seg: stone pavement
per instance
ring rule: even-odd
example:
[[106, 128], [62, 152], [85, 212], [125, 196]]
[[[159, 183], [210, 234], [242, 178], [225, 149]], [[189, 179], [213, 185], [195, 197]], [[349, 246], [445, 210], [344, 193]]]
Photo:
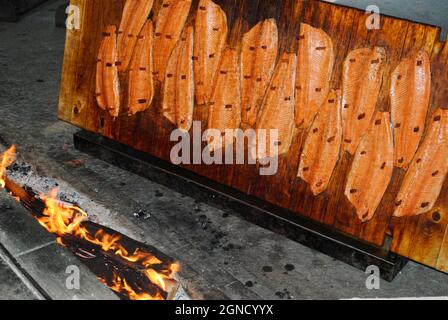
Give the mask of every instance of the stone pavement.
[[[80, 153], [72, 148], [72, 134], [78, 130], [71, 125], [57, 121], [57, 102], [64, 41], [64, 30], [54, 28], [54, 13], [63, 0], [51, 1], [26, 16], [17, 24], [0, 23], [0, 134], [7, 142], [16, 144], [21, 155], [41, 177], [43, 188], [58, 184], [65, 187], [64, 195], [82, 197], [82, 207], [89, 211], [95, 221], [105, 224], [138, 240], [147, 242], [179, 260], [182, 266], [181, 283], [192, 298], [231, 299], [319, 299], [395, 297], [448, 296], [448, 276], [414, 263], [409, 263], [393, 283], [381, 282], [381, 290], [368, 290], [365, 285], [366, 275], [360, 271], [278, 235], [242, 220], [232, 212], [220, 210]], [[0, 299], [38, 299], [39, 295], [62, 299], [85, 298], [114, 298], [87, 270], [83, 271], [84, 281], [80, 293], [65, 289], [66, 266], [78, 262], [68, 251], [55, 245], [52, 237], [39, 229], [37, 224], [7, 196], [2, 194], [0, 198], [0, 242], [18, 265], [27, 275], [23, 281], [5, 261], [0, 262]], [[27, 170], [18, 170], [17, 178], [27, 182], [30, 174]]]

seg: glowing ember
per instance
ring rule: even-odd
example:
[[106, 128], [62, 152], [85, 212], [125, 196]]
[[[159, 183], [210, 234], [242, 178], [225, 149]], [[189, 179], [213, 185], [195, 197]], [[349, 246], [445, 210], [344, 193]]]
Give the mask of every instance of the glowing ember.
[[77, 207], [65, 205], [56, 199], [58, 190], [55, 189], [51, 191], [49, 196], [41, 196], [41, 199], [46, 203], [46, 207], [43, 213], [44, 217], [38, 219], [39, 223], [47, 229], [51, 233], [61, 236], [68, 234], [73, 234], [80, 229], [80, 223], [87, 218], [87, 214]]
[[122, 279], [119, 275], [114, 274], [114, 278], [112, 282], [114, 284], [113, 285], [109, 287], [115, 292], [124, 294], [130, 297], [131, 300], [164, 300], [164, 299], [159, 292], [155, 296], [151, 296], [150, 294], [144, 292], [138, 293], [127, 283], [126, 279]]
[[4, 180], [6, 169], [15, 161], [16, 157], [16, 147], [13, 145], [0, 156], [1, 157], [0, 168], [0, 186], [1, 188], [5, 188], [5, 180]]
[[[88, 215], [78, 207], [62, 202], [57, 199], [58, 189], [50, 191], [49, 195], [40, 195], [40, 199], [45, 203], [45, 208], [41, 217], [37, 218], [38, 222], [51, 233], [58, 235], [57, 242], [64, 246], [64, 237], [71, 236], [88, 242], [96, 246], [109, 255], [114, 255], [125, 261], [135, 264], [143, 268], [139, 273], [157, 288], [152, 295], [146, 292], [136, 284], [132, 284], [130, 280], [118, 274], [120, 270], [113, 271], [111, 275], [113, 275], [112, 281], [108, 283], [105, 279], [99, 279], [114, 291], [133, 300], [164, 300], [162, 293], [167, 292], [168, 283], [173, 283], [173, 277], [179, 270], [179, 265], [174, 263], [165, 263], [152, 254], [137, 248], [133, 253], [129, 253], [127, 249], [120, 243], [121, 235], [111, 232], [111, 234], [102, 229], [97, 230], [93, 235], [86, 227]], [[0, 186], [3, 188], [7, 187], [6, 170], [15, 160], [16, 152], [15, 145], [0, 155]], [[9, 193], [19, 202], [24, 200], [11, 192]]]
[[[151, 254], [137, 250], [131, 254], [119, 243], [121, 237], [116, 234], [111, 235], [100, 230], [93, 235], [81, 223], [87, 219], [87, 214], [79, 208], [74, 206], [68, 205], [57, 200], [57, 190], [52, 190], [49, 196], [40, 196], [46, 205], [43, 217], [38, 219], [39, 223], [47, 229], [48, 231], [61, 237], [67, 234], [75, 236], [98, 246], [105, 252], [112, 252], [116, 255], [130, 262], [139, 264], [145, 267], [144, 274], [149, 280], [152, 283], [164, 291], [167, 292], [166, 280], [172, 280], [172, 276], [178, 271], [179, 267], [177, 264], [171, 264], [169, 270], [158, 272], [152, 268], [152, 266], [162, 264], [160, 260]], [[158, 292], [154, 297], [146, 293], [138, 293], [123, 279], [114, 273], [114, 279], [112, 285], [109, 285], [111, 289], [118, 293], [124, 293], [131, 299], [152, 299], [164, 299]], [[62, 241], [57, 242], [62, 243]]]

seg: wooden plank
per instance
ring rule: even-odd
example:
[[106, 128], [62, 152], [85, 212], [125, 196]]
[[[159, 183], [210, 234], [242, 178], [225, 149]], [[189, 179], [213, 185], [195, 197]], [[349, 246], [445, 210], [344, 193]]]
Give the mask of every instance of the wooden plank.
[[[251, 189], [250, 194], [264, 199], [272, 203], [282, 207], [288, 207], [291, 201], [291, 189], [287, 187], [293, 184], [296, 179], [299, 163], [299, 159], [302, 133], [296, 130], [293, 139], [292, 145], [288, 153], [278, 158], [278, 169], [276, 174], [263, 176], [258, 172], [257, 183]], [[300, 30], [300, 22], [303, 21], [303, 16], [308, 12], [317, 19], [320, 15], [324, 16], [328, 13], [328, 9], [321, 9], [316, 2], [307, 3], [300, 1], [286, 1], [280, 9], [281, 14], [278, 23], [280, 39], [284, 39], [279, 44], [280, 55], [284, 52], [288, 52], [297, 54], [298, 42], [297, 37]]]
[[79, 48], [78, 49], [77, 61], [84, 61], [84, 63], [78, 65], [75, 75], [74, 83], [76, 90], [76, 95], [72, 101], [71, 123], [78, 126], [84, 126], [86, 115], [86, 109], [90, 104], [89, 99], [94, 96], [89, 87], [89, 82], [83, 80], [96, 74], [96, 63], [95, 59], [90, 59], [98, 52], [98, 48], [93, 44], [98, 42], [102, 39], [93, 36], [86, 30], [92, 30], [103, 26], [98, 26], [98, 22], [93, 15], [95, 12], [95, 6], [99, 4], [98, 1], [88, 1], [84, 3], [83, 14], [81, 22], [81, 30], [82, 30]]
[[442, 243], [441, 250], [440, 250], [436, 266], [435, 267], [436, 269], [446, 273], [448, 273], [448, 228], [446, 228], [445, 233], [444, 239]]
[[[62, 74], [59, 98], [59, 111], [58, 115], [60, 119], [68, 122], [71, 120], [72, 110], [72, 102], [75, 96], [73, 90], [76, 77], [78, 64], [76, 63], [80, 45], [80, 41], [84, 28], [77, 29], [67, 29], [64, 56], [64, 62], [62, 68]], [[71, 4], [78, 7], [80, 9], [81, 27], [85, 20], [85, 1], [81, 0], [72, 0]], [[98, 48], [99, 44], [97, 44]]]
[[[403, 171], [395, 169], [391, 183], [373, 219], [363, 224], [357, 217], [354, 209], [345, 197], [344, 192], [346, 177], [352, 162], [351, 156], [342, 153], [326, 192], [316, 197], [312, 195], [307, 184], [296, 177], [303, 142], [307, 133], [297, 130], [290, 152], [279, 159], [279, 170], [276, 176], [261, 177], [258, 165], [184, 165], [190, 170], [237, 189], [331, 226], [343, 232], [378, 246], [382, 245], [386, 235], [393, 236], [392, 247], [393, 251], [442, 270], [447, 270], [448, 249], [447, 184], [444, 189], [436, 208], [426, 215], [401, 219], [391, 218], [394, 206], [394, 201], [403, 177]], [[437, 28], [390, 17], [381, 17], [381, 30], [368, 30], [365, 24], [370, 15], [359, 10], [319, 1], [279, 0], [214, 0], [226, 11], [229, 27], [228, 46], [240, 51], [242, 35], [261, 20], [275, 18], [278, 24], [280, 52], [296, 52], [299, 28], [302, 22], [321, 28], [330, 35], [334, 42], [335, 64], [331, 85], [333, 89], [341, 88], [342, 65], [347, 53], [351, 50], [363, 47], [382, 46], [387, 50], [387, 60], [383, 83], [377, 109], [386, 111], [390, 110], [389, 101], [390, 75], [402, 57], [415, 50], [422, 49], [432, 54], [432, 75], [433, 81], [431, 110], [437, 107], [447, 107], [448, 93], [448, 46], [436, 41], [440, 32]], [[59, 105], [59, 117], [78, 126], [114, 139], [170, 162], [170, 151], [175, 142], [170, 142], [170, 134], [175, 127], [161, 115], [161, 84], [156, 81], [155, 96], [152, 106], [146, 111], [131, 117], [127, 116], [127, 73], [120, 74], [122, 109], [120, 116], [114, 121], [109, 114], [98, 108], [95, 97], [95, 62], [103, 30], [109, 24], [119, 25], [123, 8], [124, 0], [71, 0], [81, 8], [81, 30], [67, 30], [67, 37]], [[195, 106], [194, 120], [202, 123], [202, 132], [207, 128], [208, 106]], [[193, 0], [192, 8], [186, 25], [193, 25], [200, 0]], [[156, 0], [150, 18], [154, 20], [164, 0]], [[205, 148], [205, 141], [200, 145]], [[193, 129], [189, 132], [192, 138]]]
[[[388, 219], [388, 223], [371, 224], [364, 227], [362, 231], [362, 235], [375, 234], [383, 232], [390, 237], [398, 236], [399, 225], [404, 226], [407, 219], [399, 219], [395, 220], [395, 227], [392, 221], [392, 216], [394, 207], [389, 205], [394, 202], [404, 176], [404, 171], [401, 169], [395, 168], [391, 182], [381, 203], [378, 210], [382, 213], [383, 219], [380, 221], [384, 222]], [[438, 29], [433, 27], [415, 24], [411, 24], [408, 29], [405, 42], [403, 48], [402, 57], [405, 57], [413, 51], [421, 49], [426, 51], [431, 54], [435, 42], [438, 37], [439, 31]], [[410, 223], [417, 220], [409, 218]]]
[[[258, 5], [258, 3], [253, 3], [248, 6], [248, 2], [231, 0], [232, 1], [221, 1], [216, 2], [223, 10], [226, 14], [227, 18], [228, 30], [229, 30], [227, 44], [229, 47], [238, 51], [238, 54], [241, 50], [240, 45], [240, 36], [245, 27], [239, 17], [241, 17], [243, 12], [250, 8], [253, 9], [254, 5]], [[195, 172], [215, 181], [228, 185], [231, 184], [233, 175], [234, 167], [233, 165], [219, 164], [213, 164], [209, 165], [195, 166]], [[208, 129], [209, 106], [197, 106], [196, 108], [200, 110], [200, 114], [198, 114], [198, 119], [200, 119], [202, 126], [202, 132]], [[224, 164], [224, 160], [225, 150], [221, 148], [222, 160]], [[204, 149], [207, 143], [203, 141], [202, 148]]]
[[[448, 271], [447, 251], [448, 251], [447, 237], [448, 227], [448, 179], [446, 180], [439, 199], [433, 209], [427, 213], [416, 217], [408, 217], [403, 219], [395, 218], [390, 219], [392, 224], [394, 237], [391, 250], [414, 260], [446, 272]], [[431, 106], [428, 118], [430, 122], [432, 112], [439, 107], [447, 108], [448, 90], [447, 91], [448, 79], [448, 75], [446, 71], [448, 66], [448, 42], [443, 43], [436, 42], [433, 48], [431, 60], [432, 76], [432, 90]], [[434, 40], [439, 35], [438, 30], [428, 30], [428, 33], [434, 35]]]
[[[307, 185], [301, 185], [298, 189], [298, 195], [294, 197], [295, 201], [292, 208], [297, 212], [307, 212], [307, 215], [316, 220], [329, 225], [334, 225], [337, 214], [342, 211], [354, 212], [344, 195], [344, 189], [346, 176], [350, 162], [348, 155], [341, 152], [341, 157], [334, 171], [333, 175], [326, 192], [316, 197], [312, 193], [310, 189]], [[323, 29], [333, 37], [337, 30], [332, 31], [332, 27], [341, 29], [341, 33], [345, 30], [345, 34], [339, 36], [338, 41], [345, 45], [338, 48], [336, 41], [334, 41], [337, 60], [335, 61], [341, 65], [334, 72], [342, 74], [342, 64], [349, 50], [367, 43], [367, 32], [365, 32], [365, 27], [360, 28], [359, 25], [364, 18], [364, 14], [358, 10], [346, 9], [353, 12], [352, 16], [343, 10], [332, 15], [328, 19], [328, 28], [324, 24]], [[337, 78], [333, 74], [332, 84], [333, 88], [341, 88], [341, 77]], [[339, 23], [339, 18], [349, 16], [349, 18]]]
[[[278, 21], [279, 11], [278, 5], [273, 1], [255, 0], [257, 1], [245, 1], [246, 5], [243, 16], [243, 20], [247, 22], [246, 29], [242, 30], [243, 34], [248, 31], [260, 21], [267, 19], [274, 18]], [[259, 169], [255, 164], [248, 165], [248, 158], [249, 150], [246, 140], [245, 149], [245, 164], [238, 165], [237, 163], [234, 167], [231, 185], [233, 187], [240, 191], [250, 194], [252, 193], [257, 184], [255, 180], [259, 178]], [[250, 128], [242, 128], [246, 130]]]
[[[389, 91], [391, 75], [395, 67], [400, 61], [409, 23], [405, 21], [381, 16], [381, 22], [380, 29], [368, 29], [365, 22], [370, 17], [366, 15], [358, 22], [358, 31], [362, 34], [368, 36], [368, 47], [378, 46], [383, 47], [386, 51], [387, 57], [387, 61], [384, 72], [382, 85], [377, 106], [378, 111], [389, 111]], [[385, 231], [389, 221], [389, 217], [382, 206], [383, 210], [378, 210], [370, 221], [364, 223], [356, 216], [354, 208], [348, 202], [345, 196], [342, 202], [343, 209], [338, 212], [335, 222], [334, 227], [346, 233], [350, 234], [377, 245], [381, 246], [384, 241]], [[347, 161], [346, 173], [351, 169]], [[361, 46], [356, 45], [357, 49]], [[366, 44], [362, 43], [363, 47]]]
[[[167, 129], [172, 130], [176, 128], [162, 115], [161, 109], [162, 85], [154, 76], [154, 98], [150, 108], [136, 115], [134, 120], [136, 128], [133, 133], [134, 137], [133, 140], [136, 148], [138, 149], [160, 157], [164, 152], [164, 145], [169, 145], [169, 135], [168, 139], [166, 133]], [[156, 27], [158, 13], [163, 4], [163, 0], [155, 0], [150, 17]], [[122, 131], [122, 136], [124, 131], [129, 126], [125, 126]], [[133, 122], [128, 119], [129, 125]]]
[[[413, 42], [415, 35], [413, 26], [404, 21], [395, 20], [387, 17], [382, 26], [382, 30], [386, 30], [391, 29], [391, 32], [386, 39], [380, 34], [376, 35], [378, 40], [377, 45], [390, 49], [396, 47], [394, 54], [387, 56], [388, 62], [384, 71], [383, 84], [379, 100], [377, 109], [383, 111], [390, 111], [390, 104], [389, 100], [391, 77], [392, 73], [404, 55], [408, 50], [409, 44]], [[373, 219], [368, 222], [361, 225], [359, 230], [356, 235], [363, 240], [377, 244], [378, 246], [383, 245], [385, 237], [389, 233], [389, 226], [390, 218], [393, 212], [393, 206], [395, 195], [395, 191], [401, 184], [401, 174], [395, 169], [390, 183]], [[434, 38], [427, 41], [434, 42]], [[403, 38], [399, 33], [405, 34]]]
[[[299, 179], [295, 179], [293, 186], [294, 190], [293, 198], [290, 207], [293, 211], [306, 215], [316, 220], [326, 224], [333, 225], [336, 213], [335, 206], [332, 200], [337, 199], [343, 194], [343, 189], [339, 179], [345, 179], [345, 172], [340, 169], [345, 167], [340, 165], [344, 163], [344, 158], [342, 154], [328, 187], [327, 191], [316, 197], [312, 193], [308, 185]], [[348, 52], [352, 32], [358, 21], [362, 15], [359, 11], [350, 9], [343, 7], [334, 7], [328, 4], [330, 9], [325, 19], [310, 21], [315, 27], [320, 27], [333, 39], [333, 43], [335, 55], [335, 66], [331, 83], [331, 88], [337, 89], [341, 88], [342, 64]], [[303, 143], [307, 133], [303, 131], [299, 144]]]
[[[95, 99], [95, 66], [100, 42], [102, 38], [102, 34], [107, 25], [112, 24], [117, 24], [121, 16], [122, 4], [122, 0], [113, 2], [101, 0], [88, 1], [82, 0], [72, 0], [71, 4], [80, 8], [81, 16], [81, 28], [76, 32], [67, 30], [66, 51], [70, 54], [67, 58], [67, 53], [64, 60], [63, 75], [60, 98], [60, 117], [65, 120], [94, 132], [103, 131], [107, 136], [112, 136], [111, 119], [106, 113], [97, 107]], [[83, 63], [72, 63], [66, 67], [71, 69], [66, 72], [65, 67], [66, 62], [72, 59], [75, 61], [83, 61]], [[73, 49], [76, 56], [70, 55]], [[70, 99], [65, 98], [68, 91]], [[104, 14], [98, 16], [98, 12], [103, 12]]]

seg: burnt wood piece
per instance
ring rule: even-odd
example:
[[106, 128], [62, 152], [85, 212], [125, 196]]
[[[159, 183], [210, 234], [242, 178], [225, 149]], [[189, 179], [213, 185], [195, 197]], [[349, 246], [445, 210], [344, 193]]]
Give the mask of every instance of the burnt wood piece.
[[[223, 166], [217, 165], [183, 166], [198, 174], [296, 213], [328, 225], [337, 230], [377, 246], [382, 246], [386, 237], [393, 237], [392, 251], [442, 271], [448, 270], [448, 216], [446, 209], [448, 205], [448, 179], [435, 206], [438, 211], [432, 211], [417, 219], [393, 218], [396, 197], [404, 176], [401, 168], [395, 168], [389, 185], [375, 215], [366, 223], [357, 218], [355, 209], [344, 195], [346, 179], [354, 157], [344, 152], [337, 164], [326, 191], [318, 196], [314, 195], [307, 183], [297, 178], [300, 156], [308, 132], [301, 130], [294, 135], [290, 151], [279, 158], [279, 172], [274, 176], [260, 176], [256, 167], [243, 165]], [[227, 18], [229, 34], [226, 45], [239, 50], [244, 35], [258, 23], [267, 19], [273, 19], [277, 22], [279, 52], [297, 52], [300, 40], [300, 25], [304, 23], [323, 30], [332, 39], [335, 60], [330, 89], [341, 89], [344, 62], [351, 51], [363, 48], [383, 47], [387, 55], [378, 102], [374, 111], [391, 112], [390, 99], [391, 75], [402, 59], [420, 49], [430, 54], [432, 79], [430, 113], [438, 107], [445, 108], [448, 95], [448, 42], [440, 42], [440, 28], [383, 15], [381, 19], [381, 28], [370, 30], [365, 23], [371, 19], [365, 11], [317, 0], [313, 1], [281, 0], [213, 0], [222, 8]], [[95, 68], [99, 46], [104, 28], [110, 24], [119, 25], [123, 11], [124, 0], [99, 0], [95, 1], [71, 0], [72, 4], [79, 7], [83, 17], [80, 30], [67, 30], [67, 37], [59, 105], [59, 118], [86, 130], [100, 134], [167, 161], [174, 143], [170, 142], [170, 134], [175, 127], [163, 117], [160, 111], [162, 103], [160, 88], [156, 88], [153, 103], [150, 109], [138, 115], [130, 117], [123, 113], [113, 121], [108, 113], [98, 108], [94, 94]], [[202, 122], [202, 129], [206, 128], [210, 106], [199, 106], [195, 104], [193, 120]], [[186, 25], [193, 25], [199, 6], [199, 0], [194, 0]], [[120, 74], [121, 96], [125, 98], [128, 84], [127, 73]], [[154, 0], [154, 20], [164, 0]], [[368, 118], [367, 112], [356, 115], [356, 122]], [[441, 219], [433, 220], [433, 214]]]
[[[154, 247], [146, 244], [141, 243], [111, 229], [90, 221], [85, 221], [80, 224], [81, 227], [85, 227], [92, 235], [101, 230], [106, 234], [119, 235], [121, 240], [121, 244], [125, 247], [128, 252], [133, 252], [138, 248], [145, 252], [149, 253], [155, 256], [160, 260], [164, 261], [167, 263], [173, 263], [174, 259], [166, 255]], [[45, 208], [45, 203], [41, 200], [30, 190], [26, 190], [8, 178], [5, 178], [6, 184], [6, 189], [15, 196], [21, 198], [21, 204], [27, 209], [28, 209], [35, 218], [39, 218], [43, 217], [43, 212]]]
[[[97, 277], [101, 278], [103, 282], [109, 286], [113, 285], [113, 276], [117, 275], [127, 280], [127, 283], [143, 289], [138, 293], [145, 292], [154, 296], [158, 294], [165, 299], [173, 298], [176, 293], [178, 286], [177, 281], [173, 280], [165, 279], [166, 291], [150, 282], [144, 273], [147, 268], [138, 262], [131, 262], [117, 255], [112, 251], [104, 251], [101, 246], [67, 233], [59, 238], [59, 242], [75, 254]], [[152, 246], [138, 242], [111, 229], [89, 221], [84, 221], [79, 226], [88, 230], [90, 235], [95, 235], [101, 230], [103, 235], [119, 236], [119, 244], [127, 251], [131, 254], [138, 252], [150, 254], [158, 259], [163, 263], [151, 265], [150, 268], [159, 273], [170, 277], [171, 272], [170, 267], [175, 260], [161, 252]], [[13, 195], [20, 198], [20, 203], [37, 219], [41, 218], [46, 207], [44, 202], [40, 199], [30, 190], [26, 190], [8, 178], [5, 178], [5, 188]], [[123, 299], [131, 298], [122, 293], [116, 292]]]
[[19, 20], [20, 16], [48, 0], [0, 0], [0, 21], [4, 21], [15, 22]]
[[[113, 286], [114, 275], [118, 276], [122, 279], [126, 279], [126, 282], [134, 287], [143, 288], [139, 293], [145, 292], [153, 296], [159, 295], [164, 299], [168, 299], [168, 297], [174, 295], [178, 287], [177, 282], [173, 280], [171, 281], [165, 281], [166, 285], [166, 291], [150, 281], [145, 274], [145, 268], [134, 263], [127, 261], [112, 253], [103, 251], [100, 247], [89, 242], [69, 234], [61, 237], [60, 242], [71, 251], [98, 277], [102, 279], [101, 281], [109, 286]], [[130, 297], [121, 292], [116, 292], [121, 299], [128, 300]], [[160, 272], [160, 268], [154, 265], [153, 270]]]
[[221, 209], [231, 210], [236, 214], [247, 220], [260, 226], [282, 235], [364, 271], [371, 265], [375, 265], [380, 268], [381, 276], [384, 280], [391, 282], [408, 261], [406, 259], [383, 248], [373, 246], [349, 236], [335, 231], [324, 225], [297, 215], [290, 211], [273, 205], [258, 198], [245, 194], [227, 186], [212, 181], [191, 171], [171, 164], [160, 159], [134, 149], [102, 136], [84, 131], [80, 131], [74, 135], [75, 148], [116, 166], [134, 173], [166, 186], [174, 190]]

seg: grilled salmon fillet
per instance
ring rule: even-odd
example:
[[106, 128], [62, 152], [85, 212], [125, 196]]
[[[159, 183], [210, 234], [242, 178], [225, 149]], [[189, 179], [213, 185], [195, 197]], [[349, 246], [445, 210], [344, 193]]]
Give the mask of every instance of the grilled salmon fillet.
[[180, 129], [186, 132], [190, 130], [193, 121], [194, 97], [193, 62], [191, 58], [193, 53], [194, 31], [191, 25], [184, 32], [173, 51], [167, 65], [163, 89], [163, 115]]
[[343, 131], [343, 149], [353, 155], [355, 152], [361, 139], [369, 130], [371, 121], [374, 115], [382, 83], [386, 54], [384, 48], [376, 47], [372, 49], [368, 48], [363, 48], [355, 50], [349, 53], [344, 63], [343, 70], [343, 77], [342, 81], [343, 85], [342, 109]]
[[[256, 126], [257, 135], [260, 139], [260, 130], [265, 130], [266, 134], [266, 143], [258, 139], [258, 158], [271, 158], [288, 152], [291, 145], [295, 127], [294, 120], [295, 96], [294, 94], [297, 64], [297, 56], [294, 54], [283, 53], [277, 65], [261, 110], [259, 119]], [[274, 141], [274, 136], [271, 130], [276, 130], [278, 134]], [[278, 150], [271, 150], [270, 145], [276, 145]]]
[[221, 58], [222, 53], [225, 47], [228, 31], [227, 18], [225, 13], [220, 6], [216, 5], [212, 0], [200, 0], [195, 22], [194, 63], [195, 90], [197, 103], [201, 105], [208, 103], [212, 92], [215, 77]]
[[335, 167], [339, 158], [342, 139], [341, 101], [341, 90], [331, 90], [328, 95], [326, 100], [322, 105], [311, 126], [306, 139], [301, 156], [298, 176], [308, 183], [314, 195], [318, 195], [326, 190]]
[[330, 83], [333, 71], [335, 57], [332, 40], [323, 30], [302, 23], [299, 38], [299, 44], [296, 87], [296, 101], [295, 122], [298, 127], [309, 128], [316, 114], [328, 95]]
[[[224, 50], [219, 68], [211, 98], [210, 105], [208, 123], [208, 128], [217, 130], [224, 136], [226, 129], [233, 130], [239, 128], [241, 123], [241, 102], [240, 79], [239, 57], [237, 51], [229, 48]], [[223, 147], [218, 141], [214, 141], [212, 137], [208, 137], [209, 147], [212, 151]], [[227, 137], [224, 142], [226, 144], [233, 142], [233, 138]]]
[[439, 196], [448, 171], [448, 110], [437, 109], [433, 115], [424, 139], [417, 152], [406, 174], [396, 199], [394, 216], [398, 217], [419, 215], [430, 211], [434, 206]]
[[428, 54], [422, 50], [402, 60], [392, 75], [390, 93], [390, 97], [395, 139], [395, 166], [407, 170], [417, 150], [423, 134], [430, 101], [431, 83], [431, 77], [430, 60]]
[[271, 80], [273, 74], [278, 53], [278, 32], [277, 25], [274, 19], [269, 19], [260, 22], [242, 37], [241, 68], [242, 78], [241, 82], [242, 102], [242, 122], [249, 127], [254, 127], [257, 119], [258, 113], [262, 105], [265, 94]]
[[145, 24], [152, 9], [153, 5], [153, 0], [126, 0], [118, 32], [118, 58], [119, 64], [118, 68], [119, 72], [124, 72], [128, 69], [137, 41], [137, 37]]
[[192, 1], [190, 0], [164, 0], [157, 16], [156, 25], [154, 45], [154, 71], [157, 76], [159, 81], [163, 82], [165, 75], [165, 71], [168, 60], [181, 35], [190, 10]]
[[130, 65], [128, 87], [128, 114], [133, 115], [139, 112], [145, 111], [151, 104], [154, 94], [154, 86], [152, 73], [153, 69], [152, 50], [153, 52], [153, 26], [152, 21], [148, 20], [138, 37], [133, 57]]
[[116, 27], [110, 24], [107, 28], [100, 46], [97, 63], [96, 74], [96, 87], [95, 91], [98, 105], [103, 109], [109, 112], [112, 117], [118, 117], [120, 110], [120, 91], [117, 66], [117, 46]]
[[393, 169], [394, 144], [390, 118], [389, 112], [379, 112], [374, 116], [370, 131], [362, 138], [355, 155], [350, 172], [349, 172], [345, 189], [345, 194], [349, 201], [356, 209], [359, 219], [365, 222], [370, 220], [374, 215], [386, 191], [392, 177]]

